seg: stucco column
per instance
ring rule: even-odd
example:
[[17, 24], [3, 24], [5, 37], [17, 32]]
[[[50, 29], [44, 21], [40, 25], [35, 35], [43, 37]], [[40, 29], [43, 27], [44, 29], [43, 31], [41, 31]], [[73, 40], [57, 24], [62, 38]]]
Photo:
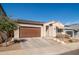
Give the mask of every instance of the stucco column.
[[43, 28], [43, 37], [46, 37], [46, 25], [44, 25]]
[[56, 26], [54, 24], [52, 27], [52, 36], [55, 37], [56, 37]]
[[74, 31], [72, 31], [72, 36], [74, 39]]
[[44, 37], [44, 27], [41, 27], [41, 37]]
[[49, 26], [49, 36], [52, 37], [53, 35], [52, 36], [53, 30], [53, 26]]
[[14, 30], [14, 39], [19, 39], [19, 25], [17, 30]]

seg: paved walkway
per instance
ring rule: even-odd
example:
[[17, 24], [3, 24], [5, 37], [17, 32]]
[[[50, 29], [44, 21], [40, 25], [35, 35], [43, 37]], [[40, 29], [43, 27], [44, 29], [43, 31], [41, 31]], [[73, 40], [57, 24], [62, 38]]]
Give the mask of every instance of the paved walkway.
[[34, 55], [46, 55], [55, 54], [59, 54], [67, 52], [72, 50], [79, 49], [79, 43], [73, 43], [64, 45], [55, 41], [51, 39], [47, 40], [49, 39], [44, 40], [46, 39], [29, 39], [25, 42], [21, 43], [20, 44], [21, 49], [17, 50], [8, 51], [2, 52], [0, 52], [0, 54], [10, 54], [8, 55], [12, 54], [16, 55], [17, 54], [21, 54]]

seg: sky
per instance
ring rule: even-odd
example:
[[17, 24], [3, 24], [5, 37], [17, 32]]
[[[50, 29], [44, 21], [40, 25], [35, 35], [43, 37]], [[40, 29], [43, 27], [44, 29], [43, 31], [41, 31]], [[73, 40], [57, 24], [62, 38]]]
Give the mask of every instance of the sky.
[[17, 19], [31, 20], [45, 22], [52, 20], [55, 20], [60, 22], [64, 24], [68, 24], [79, 23], [79, 4], [75, 3], [76, 4], [71, 3], [73, 4], [69, 3], [71, 4], [65, 3], [6, 3], [2, 4], [2, 5], [7, 15], [12, 18]]

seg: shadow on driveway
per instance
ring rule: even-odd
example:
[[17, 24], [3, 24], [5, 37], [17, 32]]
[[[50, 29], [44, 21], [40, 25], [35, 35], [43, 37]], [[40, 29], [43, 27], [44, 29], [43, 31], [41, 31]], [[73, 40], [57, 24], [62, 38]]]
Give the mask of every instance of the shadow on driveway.
[[61, 55], [79, 55], [79, 49], [77, 49], [75, 50], [64, 53], [60, 54]]

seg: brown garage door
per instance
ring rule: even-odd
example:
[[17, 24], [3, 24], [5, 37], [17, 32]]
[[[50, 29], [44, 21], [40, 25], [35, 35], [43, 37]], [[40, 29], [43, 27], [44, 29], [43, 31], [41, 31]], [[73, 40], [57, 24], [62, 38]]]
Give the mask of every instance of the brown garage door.
[[19, 30], [20, 37], [19, 35], [20, 38], [31, 37], [40, 37], [41, 35], [41, 28], [37, 27], [39, 28], [35, 27], [20, 27], [20, 32]]

